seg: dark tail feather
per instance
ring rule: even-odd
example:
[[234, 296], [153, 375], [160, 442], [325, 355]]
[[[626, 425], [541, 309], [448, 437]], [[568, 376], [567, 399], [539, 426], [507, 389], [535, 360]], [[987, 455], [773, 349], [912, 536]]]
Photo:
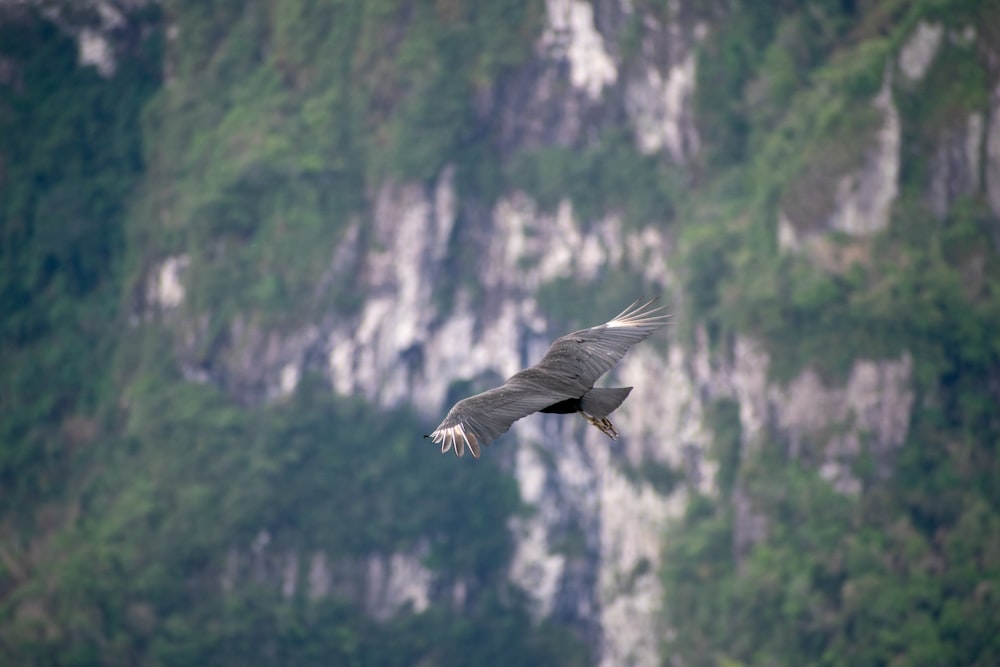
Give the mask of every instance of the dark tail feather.
[[619, 407], [631, 391], [632, 387], [622, 388], [592, 388], [581, 398], [581, 410], [597, 418], [603, 418]]

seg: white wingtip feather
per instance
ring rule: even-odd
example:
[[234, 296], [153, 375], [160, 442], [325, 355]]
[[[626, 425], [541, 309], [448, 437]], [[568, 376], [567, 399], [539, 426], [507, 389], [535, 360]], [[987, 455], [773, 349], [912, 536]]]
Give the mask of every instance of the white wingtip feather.
[[441, 454], [447, 453], [449, 450], [454, 449], [456, 456], [461, 457], [464, 453], [465, 446], [468, 445], [471, 451], [476, 452], [470, 443], [462, 424], [458, 424], [454, 426], [435, 430], [430, 435], [433, 443], [441, 443]]
[[655, 314], [664, 310], [667, 306], [661, 306], [654, 308], [648, 308], [658, 299], [654, 298], [640, 305], [638, 300], [634, 301], [630, 306], [604, 325], [609, 328], [642, 326], [663, 324], [667, 322], [670, 316], [669, 314]]

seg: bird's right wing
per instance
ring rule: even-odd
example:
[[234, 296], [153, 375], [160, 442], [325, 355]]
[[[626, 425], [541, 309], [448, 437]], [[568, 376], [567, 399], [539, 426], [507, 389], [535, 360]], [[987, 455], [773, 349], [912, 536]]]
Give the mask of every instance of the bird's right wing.
[[461, 400], [452, 407], [442, 422], [429, 436], [436, 443], [441, 443], [443, 454], [453, 447], [457, 456], [462, 456], [466, 444], [475, 458], [479, 458], [481, 447], [489, 445], [492, 441], [507, 431], [514, 422], [561, 400], [573, 397], [570, 393], [552, 391], [538, 385], [527, 371], [522, 371], [509, 379], [504, 385]]
[[664, 307], [650, 308], [654, 300], [638, 305], [637, 301], [607, 323], [566, 335], [554, 341], [544, 357], [535, 367], [551, 376], [557, 376], [566, 381], [572, 381], [585, 390], [590, 388], [603, 375], [613, 368], [624, 356], [631, 346], [646, 338], [669, 321], [669, 315], [659, 314]]

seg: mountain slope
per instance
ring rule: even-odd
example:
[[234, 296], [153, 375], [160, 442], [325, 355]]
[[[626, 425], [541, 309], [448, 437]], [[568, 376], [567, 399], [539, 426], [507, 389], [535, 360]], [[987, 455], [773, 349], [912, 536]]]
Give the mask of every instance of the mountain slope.
[[[997, 659], [998, 466], [1000, 137], [997, 12], [989, 2], [682, 3], [551, 0], [542, 4], [426, 2], [327, 3], [302, 0], [209, 4], [182, 2], [0, 5], [0, 100], [3, 264], [0, 654], [19, 664], [469, 664], [734, 664], [990, 664]], [[614, 381], [637, 387], [615, 420], [625, 438], [612, 444], [579, 420], [538, 415], [521, 421], [474, 465], [441, 456], [420, 439], [453, 402], [538, 360], [554, 336], [604, 321], [637, 297], [654, 292], [673, 305], [674, 326], [630, 352]]]

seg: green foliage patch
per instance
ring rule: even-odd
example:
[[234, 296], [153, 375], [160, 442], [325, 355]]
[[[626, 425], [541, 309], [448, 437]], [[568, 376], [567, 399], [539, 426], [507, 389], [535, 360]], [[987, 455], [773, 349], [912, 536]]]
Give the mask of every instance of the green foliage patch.
[[655, 156], [643, 156], [636, 151], [630, 133], [615, 130], [606, 132], [593, 145], [580, 149], [574, 148], [548, 147], [517, 153], [511, 160], [507, 170], [507, 178], [511, 186], [529, 193], [544, 209], [553, 210], [566, 197], [573, 203], [575, 213], [586, 224], [610, 212], [621, 213], [630, 226], [653, 223], [665, 224], [674, 218], [673, 200], [679, 188], [679, 176]]
[[[127, 201], [143, 172], [138, 114], [157, 85], [159, 49], [157, 39], [137, 40], [135, 56], [121, 63], [115, 79], [104, 81], [94, 69], [77, 67], [75, 43], [29, 12], [20, 20], [0, 23], [0, 55], [9, 70], [0, 90], [0, 391], [0, 514], [26, 507], [46, 496], [58, 496], [74, 449], [86, 445], [100, 429], [100, 407], [108, 392], [102, 370], [113, 354], [113, 332], [116, 321]], [[133, 17], [137, 24], [155, 25], [158, 12], [151, 10]]]
[[[5, 642], [16, 648], [15, 657], [31, 662], [45, 653], [64, 663], [82, 655], [106, 664], [242, 664], [253, 655], [257, 664], [313, 663], [335, 656], [345, 664], [407, 664], [429, 655], [439, 664], [457, 664], [472, 642], [483, 643], [482, 664], [501, 664], [513, 654], [528, 664], [546, 664], [565, 651], [570, 664], [584, 664], [587, 654], [565, 629], [532, 626], [522, 602], [504, 582], [511, 543], [505, 520], [520, 507], [515, 482], [491, 466], [456, 466], [452, 457], [441, 457], [415, 437], [425, 428], [406, 412], [376, 413], [358, 401], [332, 398], [320, 382], [306, 380], [291, 401], [262, 409], [237, 407], [213, 388], [151, 375], [134, 384], [124, 433], [92, 454], [101, 474], [80, 492], [85, 511], [57, 537], [65, 557], [46, 565], [38, 584], [25, 587], [3, 609]], [[452, 610], [448, 597], [420, 615], [403, 614], [383, 626], [373, 621], [351, 600], [334, 596], [314, 599], [305, 592], [309, 555], [321, 552], [332, 562], [419, 550], [428, 543], [425, 565], [444, 581], [469, 586], [468, 609]], [[266, 532], [268, 553], [291, 553], [299, 562], [298, 592], [291, 600], [282, 598], [280, 574], [256, 575], [247, 566], [236, 570], [237, 586], [229, 592], [220, 584], [233, 553], [252, 560], [258, 536]], [[18, 601], [37, 599], [46, 612], [45, 624], [17, 614]], [[42, 581], [52, 582], [53, 592], [46, 593]]]

